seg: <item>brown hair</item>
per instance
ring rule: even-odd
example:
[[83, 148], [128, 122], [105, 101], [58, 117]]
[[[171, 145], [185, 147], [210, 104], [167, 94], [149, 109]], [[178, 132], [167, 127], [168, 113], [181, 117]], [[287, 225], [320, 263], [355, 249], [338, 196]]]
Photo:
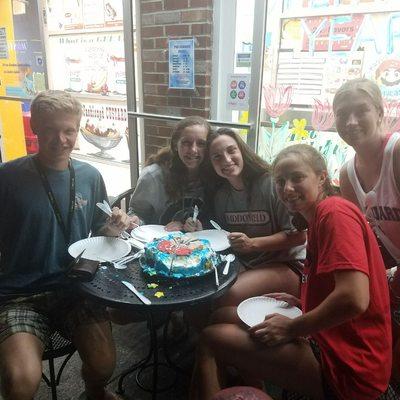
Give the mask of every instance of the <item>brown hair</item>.
[[[250, 188], [254, 180], [262, 175], [267, 173], [269, 174], [271, 170], [270, 165], [255, 153], [241, 138], [237, 133], [230, 128], [220, 128], [208, 136], [207, 143], [207, 153], [209, 153], [212, 142], [220, 136], [225, 135], [234, 139], [242, 155], [243, 161], [243, 167], [242, 176], [243, 182], [247, 188]], [[218, 186], [223, 183], [225, 179], [217, 175], [210, 161], [208, 161], [207, 170], [207, 174], [210, 181], [214, 186]]]
[[[163, 169], [165, 176], [165, 186], [168, 196], [173, 200], [177, 200], [183, 195], [188, 179], [187, 168], [178, 155], [178, 142], [184, 130], [189, 127], [198, 125], [204, 127], [207, 131], [207, 138], [212, 131], [210, 124], [203, 118], [198, 116], [191, 116], [183, 119], [176, 124], [173, 130], [171, 137], [170, 145], [161, 149], [155, 154], [149, 156], [145, 164], [147, 166], [155, 163], [160, 165]], [[204, 159], [199, 169], [201, 171], [204, 167], [205, 161]], [[202, 177], [200, 174], [200, 180]]]
[[[295, 144], [285, 148], [279, 152], [272, 165], [273, 174], [275, 169], [275, 168], [279, 161], [291, 154], [293, 154], [301, 158], [305, 163], [311, 167], [315, 174], [319, 174], [327, 170], [327, 166], [324, 158], [315, 148], [310, 145], [304, 144]], [[295, 228], [300, 231], [307, 229], [307, 222], [303, 216], [299, 213], [295, 213], [293, 217], [292, 223]], [[325, 197], [328, 197], [337, 194], [331, 183], [329, 176], [327, 176], [323, 185], [323, 193]]]
[[[278, 162], [289, 155], [294, 154], [301, 158], [305, 163], [311, 167], [315, 174], [319, 174], [327, 170], [326, 162], [324, 158], [315, 148], [310, 145], [306, 144], [296, 144], [287, 147], [280, 151], [276, 157], [272, 165], [272, 169], [274, 170]], [[329, 176], [327, 176], [323, 186], [323, 193], [326, 197], [331, 196], [336, 194], [335, 190], [331, 183]]]
[[346, 82], [338, 89], [334, 97], [333, 102], [333, 108], [334, 114], [340, 100], [350, 92], [358, 91], [363, 93], [368, 96], [373, 104], [383, 117], [384, 113], [383, 98], [379, 86], [374, 82], [368, 79], [364, 78], [357, 78]]

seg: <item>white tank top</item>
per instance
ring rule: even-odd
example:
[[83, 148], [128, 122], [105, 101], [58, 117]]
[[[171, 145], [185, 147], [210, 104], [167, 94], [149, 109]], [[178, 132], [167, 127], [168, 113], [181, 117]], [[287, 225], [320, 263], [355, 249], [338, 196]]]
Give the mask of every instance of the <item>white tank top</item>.
[[400, 194], [395, 181], [393, 169], [393, 151], [396, 143], [400, 138], [400, 133], [397, 132], [392, 134], [385, 146], [380, 175], [373, 189], [369, 192], [365, 193], [360, 183], [355, 170], [355, 157], [347, 162], [347, 173], [362, 210], [370, 222], [373, 229], [388, 251], [397, 262], [400, 262]]

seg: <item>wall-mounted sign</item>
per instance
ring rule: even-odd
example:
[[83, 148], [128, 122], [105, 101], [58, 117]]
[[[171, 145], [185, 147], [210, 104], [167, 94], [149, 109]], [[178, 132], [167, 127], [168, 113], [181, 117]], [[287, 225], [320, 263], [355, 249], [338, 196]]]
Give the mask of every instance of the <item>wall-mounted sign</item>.
[[6, 33], [6, 29], [5, 27], [1, 27], [0, 30], [0, 59], [8, 59], [8, 50]]
[[251, 65], [251, 53], [249, 52], [239, 52], [241, 53], [236, 53], [236, 67], [250, 67]]
[[195, 89], [194, 80], [194, 38], [190, 39], [169, 40], [169, 89]]
[[249, 106], [248, 102], [249, 94], [250, 74], [229, 74], [227, 81], [227, 104], [229, 109], [234, 110], [248, 110]]

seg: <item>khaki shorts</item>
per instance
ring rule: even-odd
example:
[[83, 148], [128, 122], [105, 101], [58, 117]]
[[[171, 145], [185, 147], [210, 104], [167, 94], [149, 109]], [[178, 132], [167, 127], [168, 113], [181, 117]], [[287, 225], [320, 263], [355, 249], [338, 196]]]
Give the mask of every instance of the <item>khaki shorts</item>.
[[32, 334], [39, 338], [46, 347], [53, 332], [57, 330], [66, 337], [71, 339], [74, 331], [78, 326], [108, 321], [105, 307], [83, 297], [75, 290], [62, 289], [55, 292], [46, 292], [38, 294], [20, 297], [0, 303], [0, 343], [9, 337], [14, 334], [23, 332]]

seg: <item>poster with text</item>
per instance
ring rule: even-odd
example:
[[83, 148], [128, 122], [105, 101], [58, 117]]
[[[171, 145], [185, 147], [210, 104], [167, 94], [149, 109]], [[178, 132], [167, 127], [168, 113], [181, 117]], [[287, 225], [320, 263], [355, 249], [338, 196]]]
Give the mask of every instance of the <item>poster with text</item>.
[[282, 20], [281, 37], [276, 73], [276, 82], [281, 85], [294, 87], [292, 103], [302, 105], [312, 105], [314, 97], [319, 97], [332, 99], [336, 91], [346, 80], [362, 77], [370, 78], [378, 83], [384, 97], [391, 100], [400, 100], [400, 12], [390, 12], [378, 13], [354, 14], [349, 15], [295, 18]]
[[194, 39], [189, 39], [169, 40], [169, 89], [194, 89]]
[[54, 36], [50, 37], [49, 44], [52, 56], [49, 60], [51, 71], [57, 71], [57, 73], [52, 75], [53, 88], [79, 93], [99, 94], [105, 96], [122, 95], [126, 95], [126, 87], [125, 64], [123, 34], [111, 32], [109, 33], [94, 33], [78, 34], [66, 36]]
[[234, 110], [249, 110], [249, 94], [250, 78], [250, 74], [229, 74], [227, 80], [228, 84], [227, 89], [227, 105], [229, 109]]

